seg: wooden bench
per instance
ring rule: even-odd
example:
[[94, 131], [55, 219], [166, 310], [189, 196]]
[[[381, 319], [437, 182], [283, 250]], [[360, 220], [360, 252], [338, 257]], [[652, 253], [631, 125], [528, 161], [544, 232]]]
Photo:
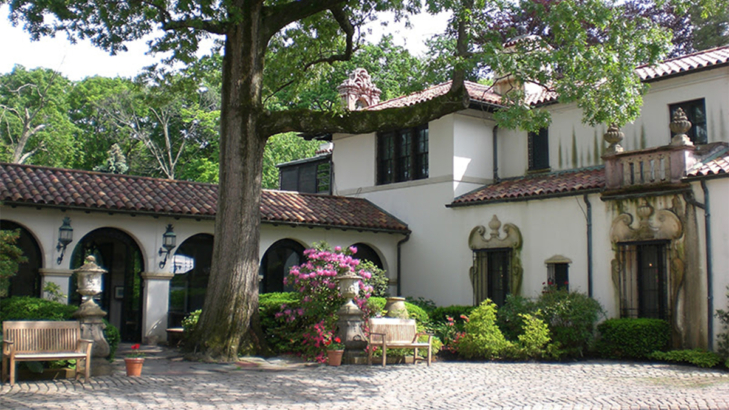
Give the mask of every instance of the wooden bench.
[[[15, 385], [16, 369], [16, 362], [27, 361], [42, 361], [78, 359], [77, 366], [76, 381], [82, 372], [85, 376], [85, 381], [89, 382], [91, 355], [93, 341], [80, 338], [81, 333], [79, 321], [3, 321], [2, 376], [0, 382], [4, 382], [9, 377], [10, 385]], [[82, 371], [81, 361], [83, 360], [85, 365]]]
[[[418, 357], [418, 349], [423, 348], [427, 348], [427, 364], [430, 365], [432, 360], [432, 349], [431, 347], [432, 335], [424, 332], [418, 333], [415, 319], [382, 318], [370, 318], [369, 323], [370, 330], [368, 356], [368, 364], [372, 365], [372, 356], [374, 347], [382, 347], [382, 366], [386, 366], [387, 352], [387, 348], [410, 348], [414, 349], [414, 363], [418, 360], [424, 360]], [[428, 342], [419, 342], [418, 339], [420, 335], [428, 335]]]

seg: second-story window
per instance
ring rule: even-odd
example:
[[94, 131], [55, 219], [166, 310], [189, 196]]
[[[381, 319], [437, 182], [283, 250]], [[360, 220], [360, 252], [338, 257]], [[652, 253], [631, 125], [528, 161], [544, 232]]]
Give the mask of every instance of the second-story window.
[[686, 133], [686, 134], [694, 144], [705, 144], [708, 142], [707, 133], [707, 127], [705, 103], [704, 99], [698, 99], [696, 100], [688, 101], [669, 105], [669, 110], [670, 118], [673, 118], [674, 113], [678, 108], [682, 108], [688, 119], [692, 124], [691, 128]]
[[542, 128], [537, 133], [531, 132], [528, 135], [528, 139], [529, 171], [533, 171], [548, 170], [550, 166], [549, 163], [549, 153], [548, 130], [547, 128]]
[[377, 184], [380, 185], [411, 180], [424, 179], [428, 177], [429, 164], [428, 159], [428, 127], [425, 125], [420, 127], [404, 129], [390, 132], [379, 133], [377, 137]]

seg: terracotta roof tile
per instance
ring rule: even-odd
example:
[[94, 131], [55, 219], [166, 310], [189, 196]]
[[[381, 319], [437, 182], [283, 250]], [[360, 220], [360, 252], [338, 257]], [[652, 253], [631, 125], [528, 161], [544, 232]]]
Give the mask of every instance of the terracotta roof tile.
[[652, 80], [672, 75], [684, 73], [690, 71], [729, 63], [729, 46], [725, 46], [702, 51], [671, 59], [665, 60], [653, 66], [641, 66], [636, 69], [642, 81]]
[[705, 153], [696, 153], [702, 157], [696, 165], [692, 169], [687, 172], [687, 179], [696, 178], [724, 174], [729, 174], [729, 144], [723, 143], [716, 143], [698, 148], [705, 150]]
[[538, 174], [503, 180], [497, 183], [480, 188], [455, 199], [452, 205], [459, 206], [491, 202], [516, 200], [524, 198], [532, 198], [542, 196], [575, 193], [588, 190], [599, 190], [605, 187], [605, 175], [604, 166], [597, 167], [543, 174]]
[[[205, 218], [214, 218], [217, 206], [218, 185], [210, 184], [111, 174], [25, 165], [7, 164], [0, 163], [0, 201], [22, 204], [123, 212], [132, 212]], [[408, 229], [407, 225], [365, 199], [269, 190], [263, 190], [261, 208], [261, 220], [273, 223], [286, 223], [406, 233]]]
[[[729, 64], [729, 46], [724, 46], [687, 55], [663, 61], [654, 66], [642, 66], [635, 68], [642, 81], [654, 80], [658, 78], [687, 72], [693, 70], [725, 64]], [[431, 100], [448, 92], [451, 82], [449, 81], [431, 87], [425, 90], [401, 97], [393, 99], [371, 106], [367, 110], [378, 110], [408, 106]], [[472, 101], [498, 106], [501, 104], [501, 96], [493, 92], [491, 87], [472, 82], [466, 81], [465, 84]], [[538, 105], [556, 101], [558, 96], [556, 92], [544, 90], [544, 91], [527, 95], [526, 102], [531, 105]]]
[[[451, 80], [431, 87], [423, 91], [418, 92], [405, 96], [389, 100], [366, 108], [369, 110], [379, 110], [409, 106], [431, 100], [446, 93], [450, 90]], [[500, 96], [492, 91], [491, 87], [468, 81], [465, 81], [465, 85], [472, 101], [481, 102], [498, 106], [501, 100]]]

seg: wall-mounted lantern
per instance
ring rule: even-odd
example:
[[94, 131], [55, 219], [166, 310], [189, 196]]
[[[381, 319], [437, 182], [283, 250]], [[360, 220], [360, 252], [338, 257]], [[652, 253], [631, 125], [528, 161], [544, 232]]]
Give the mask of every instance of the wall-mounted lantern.
[[73, 241], [73, 229], [70, 224], [71, 221], [69, 217], [64, 217], [62, 224], [59, 228], [58, 242], [57, 247], [57, 251], [61, 251], [61, 254], [56, 261], [59, 266], [62, 262], [67, 245]]
[[163, 268], [166, 264], [167, 259], [170, 253], [176, 246], [176, 235], [173, 230], [173, 226], [169, 223], [166, 228], [166, 231], [163, 235], [163, 244], [159, 251], [159, 256], [162, 256], [164, 253], [164, 260], [159, 263], [159, 269]]

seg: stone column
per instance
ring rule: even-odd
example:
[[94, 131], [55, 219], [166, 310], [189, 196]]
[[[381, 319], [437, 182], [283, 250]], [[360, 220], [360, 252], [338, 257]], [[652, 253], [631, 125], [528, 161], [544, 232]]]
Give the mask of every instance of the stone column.
[[164, 272], [143, 272], [141, 276], [145, 280], [143, 306], [143, 340], [145, 344], [155, 345], [166, 340], [167, 336], [166, 332], [168, 320], [170, 281], [174, 276], [174, 273]]
[[78, 291], [82, 296], [82, 302], [79, 308], [74, 314], [81, 324], [81, 338], [94, 340], [92, 351], [91, 370], [92, 376], [110, 375], [112, 371], [111, 365], [106, 359], [110, 352], [110, 347], [103, 333], [105, 326], [103, 319], [107, 314], [96, 303], [93, 298], [101, 292], [101, 277], [106, 271], [95, 264], [94, 256], [88, 256], [84, 265], [74, 271], [77, 275]]
[[[41, 289], [44, 289], [47, 283], [53, 283], [59, 286], [61, 292], [67, 296], [66, 300], [61, 302], [67, 304], [70, 296], [70, 282], [69, 278], [73, 275], [73, 270], [59, 269], [54, 269], [40, 268], [39, 272], [42, 278], [41, 285]], [[48, 298], [47, 294], [43, 293], [43, 298]]]

